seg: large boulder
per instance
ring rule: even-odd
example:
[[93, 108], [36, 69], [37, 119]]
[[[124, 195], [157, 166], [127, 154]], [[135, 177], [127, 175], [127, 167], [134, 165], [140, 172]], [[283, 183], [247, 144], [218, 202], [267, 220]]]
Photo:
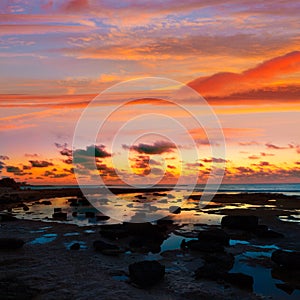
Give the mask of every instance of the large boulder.
[[280, 250], [277, 250], [273, 252], [271, 257], [272, 261], [273, 261], [280, 266], [281, 266], [288, 269], [299, 269], [300, 267], [300, 252], [292, 251], [292, 252]]
[[284, 237], [284, 235], [275, 231], [271, 230], [265, 225], [258, 225], [256, 229], [252, 232], [259, 238], [265, 239], [282, 238]]
[[258, 218], [257, 216], [249, 215], [232, 215], [230, 216], [224, 216], [221, 221], [222, 228], [223, 227], [225, 227], [231, 229], [253, 230], [255, 230], [257, 228], [258, 224]]
[[199, 232], [198, 237], [199, 241], [208, 242], [214, 242], [219, 243], [225, 246], [229, 246], [230, 237], [229, 236], [224, 230], [215, 228], [217, 229], [211, 229]]
[[161, 281], [164, 277], [165, 273], [165, 266], [161, 265], [158, 261], [140, 261], [142, 262], [137, 262], [129, 265], [129, 273], [131, 281], [138, 286], [142, 288], [148, 288], [156, 284]]
[[3, 250], [12, 250], [21, 248], [24, 244], [25, 243], [22, 239], [16, 238], [0, 238], [0, 249]]

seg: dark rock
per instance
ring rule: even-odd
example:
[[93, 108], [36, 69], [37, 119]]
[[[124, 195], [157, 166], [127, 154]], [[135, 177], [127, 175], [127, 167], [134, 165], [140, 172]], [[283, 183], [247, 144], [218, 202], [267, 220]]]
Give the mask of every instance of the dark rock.
[[96, 217], [96, 221], [105, 221], [110, 219], [110, 217], [109, 216], [101, 215], [97, 215]]
[[181, 212], [181, 207], [175, 206], [170, 206], [169, 208], [169, 212], [175, 214], [180, 214]]
[[181, 248], [184, 249], [188, 249], [201, 252], [224, 252], [224, 246], [218, 242], [210, 241], [203, 242], [201, 241], [195, 240], [191, 240], [187, 242], [186, 243], [184, 239], [181, 244]]
[[121, 253], [124, 253], [124, 250], [120, 249], [117, 245], [109, 244], [103, 241], [99, 240], [95, 241], [94, 240], [93, 246], [96, 251], [100, 251], [103, 254], [113, 256], [117, 255]]
[[95, 212], [92, 212], [89, 211], [85, 212], [85, 217], [88, 218], [94, 218], [95, 216]]
[[254, 230], [257, 228], [258, 224], [258, 218], [257, 216], [249, 215], [232, 215], [230, 216], [224, 216], [222, 219], [221, 223], [222, 227], [226, 227], [232, 229]]
[[51, 205], [52, 204], [50, 200], [42, 200], [44, 201], [40, 201], [39, 204], [47, 205]]
[[283, 234], [267, 229], [259, 227], [264, 225], [260, 225], [257, 229], [252, 232], [258, 237], [261, 238], [267, 238], [265, 239], [272, 238], [283, 238], [284, 236]]
[[23, 207], [24, 212], [25, 211], [29, 211], [29, 207], [28, 206], [24, 204]]
[[282, 283], [278, 283], [277, 282], [276, 287], [282, 290], [288, 294], [291, 295], [294, 291], [295, 290], [294, 287], [293, 287], [288, 284]]
[[174, 222], [174, 220], [168, 219], [161, 219], [157, 220], [157, 225], [164, 226], [172, 225]]
[[161, 247], [160, 246], [162, 242], [161, 240], [152, 239], [145, 237], [137, 236], [139, 237], [134, 237], [129, 243], [130, 250], [133, 252], [146, 253], [150, 252], [154, 253], [158, 253], [161, 251]]
[[57, 212], [53, 214], [52, 213], [52, 218], [56, 220], [66, 220], [67, 218], [67, 213], [61, 212]]
[[79, 250], [80, 248], [80, 244], [78, 243], [74, 243], [70, 246], [70, 250]]
[[297, 251], [290, 252], [281, 250], [277, 250], [273, 252], [271, 258], [275, 263], [288, 269], [299, 269], [300, 267], [300, 252], [295, 252]]
[[129, 234], [128, 232], [122, 224], [117, 224], [113, 225], [103, 225], [101, 226], [100, 235], [104, 237], [112, 240], [116, 240], [118, 239], [127, 237]]
[[85, 198], [82, 198], [78, 199], [78, 204], [82, 206], [90, 206], [90, 202], [86, 199]]
[[131, 281], [135, 284], [142, 288], [148, 288], [156, 284], [161, 281], [164, 277], [165, 273], [165, 266], [161, 265], [158, 261], [142, 261], [140, 262], [134, 263], [129, 265], [129, 273]]
[[73, 213], [72, 211], [72, 216], [75, 217], [77, 217], [78, 213], [74, 211]]
[[22, 239], [16, 238], [0, 238], [0, 248], [1, 250], [5, 249], [10, 250], [17, 249], [21, 248], [24, 244], [25, 243]]
[[61, 212], [63, 210], [60, 208], [54, 208], [54, 213], [57, 212]]
[[231, 284], [245, 290], [252, 291], [254, 282], [253, 277], [242, 273], [225, 273], [227, 274], [223, 274], [222, 279]]
[[225, 246], [229, 246], [230, 237], [229, 236], [224, 230], [215, 228], [217, 229], [211, 229], [199, 232], [198, 237], [199, 241], [208, 242], [216, 242], [221, 244]]
[[7, 177], [0, 179], [0, 187], [7, 187], [17, 190], [20, 188], [20, 183], [16, 182], [14, 179]]
[[10, 221], [14, 221], [18, 219], [12, 215], [13, 214], [1, 212], [0, 215], [0, 221], [3, 222]]

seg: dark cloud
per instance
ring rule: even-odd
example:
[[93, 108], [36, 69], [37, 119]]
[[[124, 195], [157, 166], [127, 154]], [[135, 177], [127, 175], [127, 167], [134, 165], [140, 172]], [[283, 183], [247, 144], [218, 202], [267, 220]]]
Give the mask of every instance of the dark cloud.
[[32, 167], [41, 168], [52, 166], [53, 166], [53, 163], [46, 161], [30, 160], [29, 162], [31, 163]]
[[265, 157], [268, 156], [274, 156], [274, 154], [270, 153], [261, 152], [261, 154], [260, 152], [261, 156]]
[[9, 160], [9, 157], [5, 155], [0, 155], [0, 160]]
[[83, 156], [100, 158], [104, 158], [111, 157], [111, 155], [105, 148], [107, 147], [104, 145], [89, 145], [91, 146], [87, 146], [85, 150], [81, 149], [78, 149], [74, 151], [74, 156]]
[[135, 151], [139, 153], [147, 154], [150, 155], [168, 153], [173, 152], [174, 149], [176, 149], [176, 145], [173, 143], [165, 141], [158, 141], [153, 144], [152, 145], [143, 143], [141, 143], [137, 145], [132, 146], [122, 145], [123, 147], [123, 149]]
[[200, 160], [206, 163], [212, 163], [210, 162], [217, 163], [223, 163], [227, 162], [227, 160], [220, 158], [216, 158], [212, 157], [214, 158], [204, 159]]
[[167, 168], [172, 169], [176, 169], [176, 167], [172, 165], [167, 165]]
[[248, 142], [240, 142], [239, 145], [242, 146], [246, 146], [259, 145], [259, 143], [255, 141], [252, 141]]
[[38, 154], [34, 153], [35, 154], [25, 153], [25, 155], [23, 156], [28, 157], [34, 158], [40, 156]]
[[256, 155], [252, 155], [248, 157], [248, 159], [255, 160], [259, 159], [261, 157]]
[[288, 146], [280, 146], [270, 143], [266, 143], [265, 146], [269, 149], [277, 150], [292, 149], [296, 147], [297, 146], [291, 145], [293, 144], [288, 144]]

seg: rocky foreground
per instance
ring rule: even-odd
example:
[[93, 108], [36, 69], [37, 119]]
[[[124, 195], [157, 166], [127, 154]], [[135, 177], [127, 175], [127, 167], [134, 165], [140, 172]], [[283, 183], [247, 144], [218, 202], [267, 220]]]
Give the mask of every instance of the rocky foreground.
[[[248, 263], [253, 266], [262, 266], [271, 270], [272, 277], [281, 280], [277, 287], [286, 294], [286, 299], [300, 288], [300, 254], [299, 223], [284, 222], [278, 219], [278, 215], [292, 215], [294, 209], [299, 209], [299, 199], [279, 195], [275, 196], [276, 206], [268, 207], [270, 195], [264, 194], [244, 194], [242, 195], [217, 195], [214, 201], [207, 209], [208, 213], [226, 215], [219, 226], [208, 226], [204, 224], [197, 229], [190, 230], [182, 224], [176, 224], [172, 218], [163, 219], [154, 224], [147, 223], [141, 224], [128, 223], [112, 225], [102, 225], [90, 227], [79, 227], [75, 225], [49, 222], [19, 220], [9, 213], [0, 213], [0, 299], [128, 299], [269, 299], [267, 295], [258, 295], [253, 292], [253, 277], [246, 274], [232, 271], [238, 256], [246, 252], [263, 252], [265, 244], [276, 246], [270, 255], [248, 258]], [[182, 242], [178, 245], [177, 249], [162, 251], [161, 246], [170, 235], [182, 236]], [[228, 203], [241, 203], [260, 204], [255, 210], [239, 207], [232, 209], [225, 209]], [[272, 198], [274, 204], [274, 194]]]

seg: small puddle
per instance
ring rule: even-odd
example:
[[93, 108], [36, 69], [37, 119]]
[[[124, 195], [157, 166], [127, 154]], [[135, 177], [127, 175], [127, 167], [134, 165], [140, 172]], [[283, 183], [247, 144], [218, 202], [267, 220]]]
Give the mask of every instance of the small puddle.
[[35, 239], [28, 243], [32, 245], [37, 244], [44, 244], [49, 243], [53, 241], [57, 238], [58, 235], [56, 234], [44, 234], [44, 235]]

